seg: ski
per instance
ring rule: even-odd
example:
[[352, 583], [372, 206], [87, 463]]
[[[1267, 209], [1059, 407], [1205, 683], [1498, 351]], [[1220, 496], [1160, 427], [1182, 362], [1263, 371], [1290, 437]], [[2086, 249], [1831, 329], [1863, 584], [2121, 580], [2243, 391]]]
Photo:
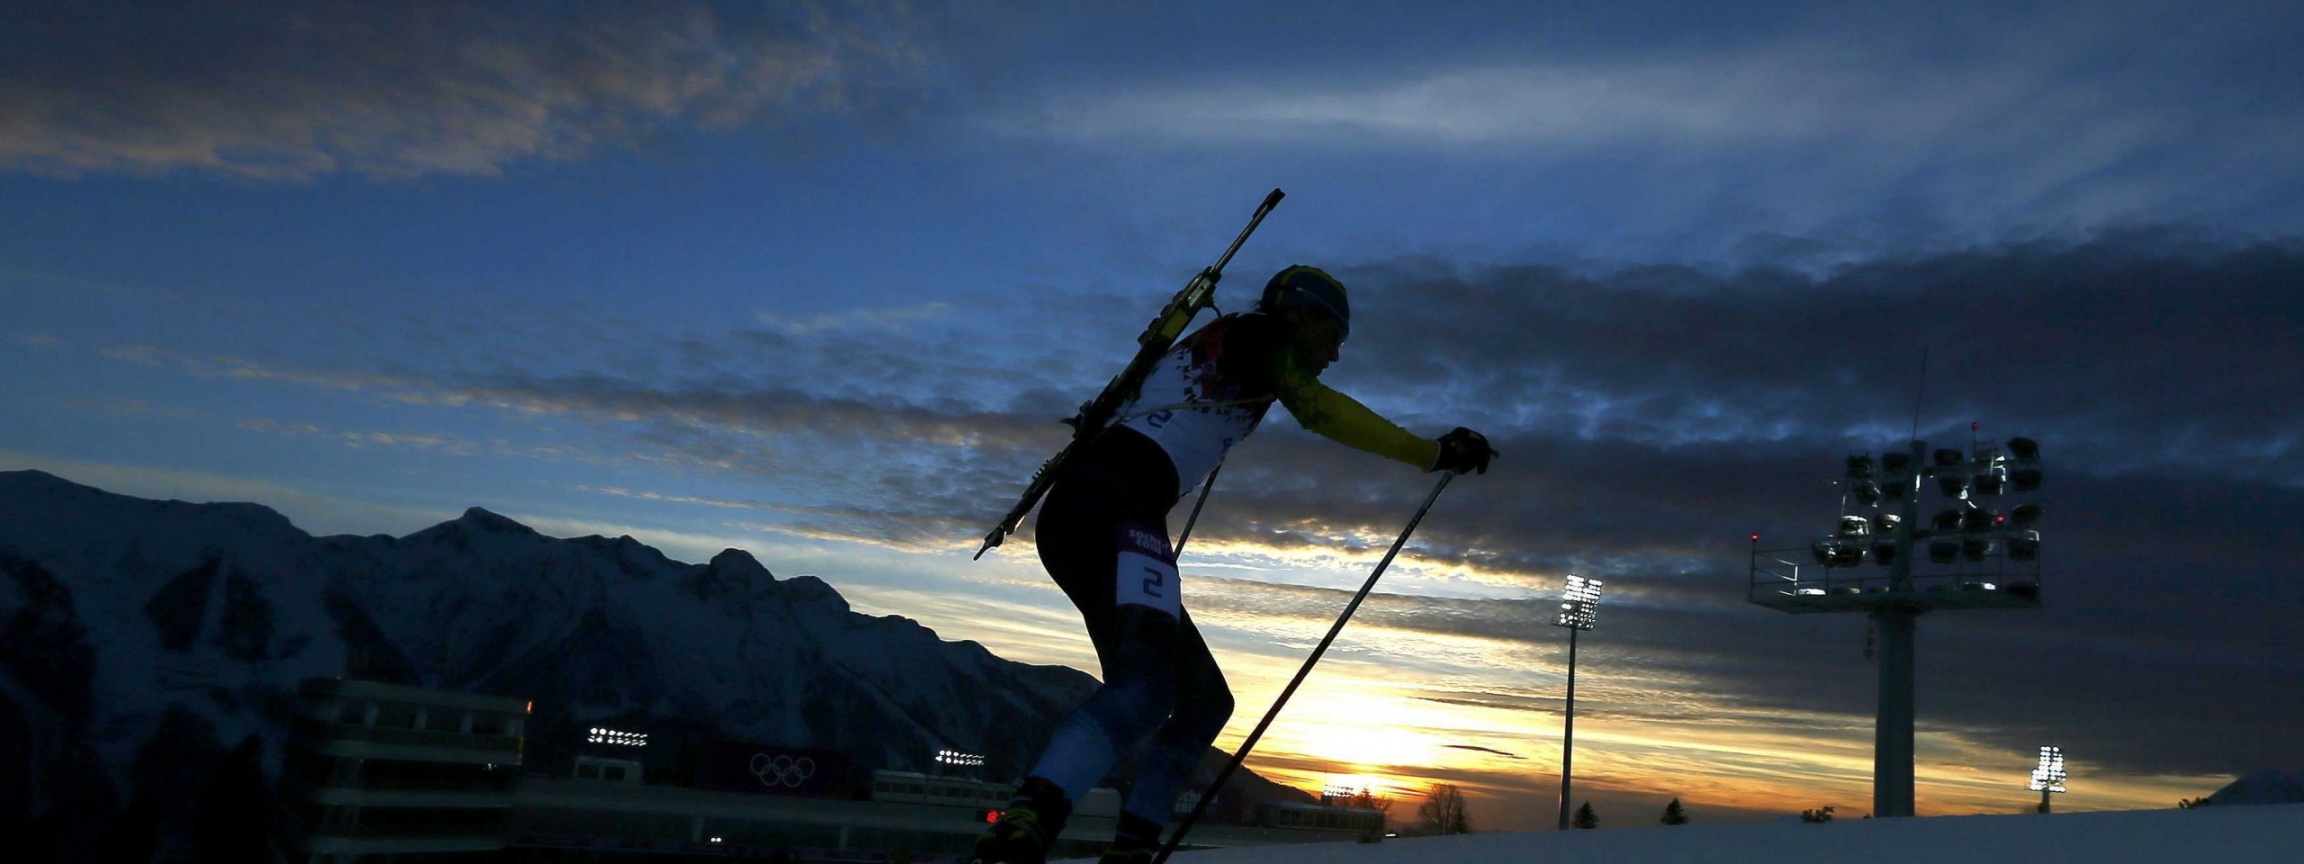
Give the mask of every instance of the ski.
[[1214, 290], [1228, 262], [1285, 194], [1277, 187], [1266, 196], [1245, 227], [1214, 265], [1201, 271], [1176, 293], [1137, 339], [1139, 350], [1121, 373], [1110, 380], [1098, 396], [1082, 404], [1075, 416], [1060, 421], [1073, 427], [1072, 440], [1039, 467], [1015, 505], [986, 536], [974, 559], [1001, 545], [1007, 535], [1015, 531], [1053, 483], [1058, 471], [1071, 454], [1104, 430], [1122, 404], [1132, 397], [1157, 360], [1167, 353], [1195, 315], [1212, 304]]

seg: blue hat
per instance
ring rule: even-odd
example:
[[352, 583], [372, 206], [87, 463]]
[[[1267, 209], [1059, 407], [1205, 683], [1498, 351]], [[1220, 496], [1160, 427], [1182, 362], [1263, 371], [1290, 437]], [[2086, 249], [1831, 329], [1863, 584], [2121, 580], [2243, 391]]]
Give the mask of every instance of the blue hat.
[[1267, 284], [1258, 305], [1266, 311], [1277, 311], [1288, 308], [1310, 308], [1323, 312], [1337, 320], [1348, 335], [1350, 312], [1344, 286], [1331, 276], [1318, 268], [1304, 265], [1294, 265], [1277, 272]]

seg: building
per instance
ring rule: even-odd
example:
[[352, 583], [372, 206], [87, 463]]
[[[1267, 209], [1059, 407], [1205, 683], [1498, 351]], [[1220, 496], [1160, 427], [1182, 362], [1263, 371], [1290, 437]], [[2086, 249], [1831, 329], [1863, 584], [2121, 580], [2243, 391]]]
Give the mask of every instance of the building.
[[[565, 758], [550, 767], [526, 761], [529, 704], [515, 699], [341, 679], [316, 679], [303, 684], [285, 791], [302, 820], [302, 859], [323, 864], [384, 861], [641, 862], [660, 864], [704, 858], [807, 862], [959, 861], [1012, 795], [1014, 783], [890, 770], [863, 771], [844, 753], [594, 726], [569, 732]], [[1346, 840], [1365, 834], [1365, 826], [1330, 813], [1258, 811], [1257, 825], [1202, 823], [1191, 833], [1191, 848]], [[1084, 798], [1060, 839], [1056, 857], [1096, 857], [1112, 836], [1121, 802], [1118, 791], [1097, 788]]]
[[[520, 862], [671, 862], [666, 856], [775, 859], [796, 864], [906, 860], [920, 863], [961, 860], [1012, 793], [1014, 785], [896, 771], [875, 771], [868, 794], [851, 797], [817, 797], [701, 789], [687, 786], [569, 777], [526, 776], [516, 791], [507, 855]], [[1187, 849], [1353, 840], [1382, 831], [1384, 815], [1380, 811], [1309, 804], [1267, 805], [1256, 809], [1258, 825], [1202, 823], [1194, 827]], [[1121, 798], [1117, 790], [1099, 788], [1084, 798], [1061, 836], [1053, 858], [1095, 858], [1114, 833]]]
[[[756, 789], [610, 780], [580, 766], [576, 777], [525, 776], [515, 793], [508, 854], [513, 861], [668, 861], [663, 856], [779, 858], [796, 862], [882, 861], [897, 853], [919, 862], [961, 858], [1013, 794], [1014, 784], [886, 770], [872, 772], [868, 787], [829, 786], [846, 794], [788, 794], [782, 784], [755, 783]], [[1094, 790], [1064, 832], [1061, 849], [1075, 857], [1095, 857], [1113, 834], [1120, 796], [1111, 789]], [[721, 741], [713, 748], [765, 767], [767, 780], [794, 775], [781, 769], [799, 760], [786, 748], [749, 748], [737, 754]]]
[[495, 860], [504, 845], [506, 823], [521, 771], [523, 735], [531, 705], [516, 699], [338, 678], [321, 678], [301, 683], [297, 716], [292, 725], [283, 787], [295, 815], [298, 853], [314, 864]]
[[1260, 803], [1256, 820], [1258, 825], [1270, 828], [1344, 833], [1356, 837], [1385, 834], [1387, 814], [1383, 811], [1340, 804], [1323, 804], [1268, 801]]

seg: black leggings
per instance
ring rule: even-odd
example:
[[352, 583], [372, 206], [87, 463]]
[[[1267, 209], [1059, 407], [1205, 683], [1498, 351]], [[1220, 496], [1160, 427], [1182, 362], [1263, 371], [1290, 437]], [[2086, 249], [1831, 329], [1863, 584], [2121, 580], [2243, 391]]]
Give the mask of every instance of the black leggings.
[[1119, 604], [1120, 580], [1140, 577], [1122, 570], [1122, 531], [1133, 529], [1154, 534], [1163, 553], [1169, 540], [1165, 524], [1175, 485], [1165, 454], [1140, 436], [1123, 429], [1110, 432], [1067, 468], [1045, 502], [1034, 530], [1042, 565], [1081, 613], [1102, 667], [1103, 685], [1061, 722], [1032, 774], [1051, 781], [1076, 801], [1126, 752], [1150, 737], [1124, 805], [1126, 811], [1165, 825], [1175, 799], [1231, 713], [1234, 700], [1201, 634], [1178, 603], [1174, 616], [1148, 605]]

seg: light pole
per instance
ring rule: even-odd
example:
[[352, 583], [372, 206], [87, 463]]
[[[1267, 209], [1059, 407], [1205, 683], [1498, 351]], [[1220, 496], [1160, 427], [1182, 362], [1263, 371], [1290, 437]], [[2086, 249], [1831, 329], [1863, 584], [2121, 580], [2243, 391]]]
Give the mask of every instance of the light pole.
[[1570, 636], [1565, 723], [1562, 752], [1561, 785], [1557, 830], [1566, 831], [1570, 826], [1572, 748], [1577, 636], [1579, 632], [1593, 629], [1596, 623], [1596, 610], [1600, 597], [1601, 581], [1570, 575], [1566, 579], [1560, 611], [1554, 625], [1569, 629]]
[[[1929, 449], [1924, 441], [1912, 439], [1906, 452], [1850, 455], [1847, 459], [1842, 513], [1835, 534], [1815, 539], [1806, 549], [1762, 550], [1754, 533], [1749, 601], [1792, 614], [1862, 612], [1869, 615], [1878, 633], [1878, 683], [1875, 749], [1874, 816], [1914, 816], [1915, 619], [1934, 610], [2040, 608], [2040, 504], [2028, 500], [2002, 512], [1999, 502], [2035, 494], [2043, 481], [2037, 441], [2020, 437], [2007, 440], [2005, 452], [1973, 438], [1968, 449]], [[1931, 477], [1945, 506], [1925, 528], [1920, 523], [1920, 500]], [[1886, 568], [1884, 575], [1867, 575], [1867, 551], [1872, 564]], [[1850, 512], [1849, 497], [1873, 515]], [[1813, 557], [1813, 564], [1798, 560], [1803, 550]]]
[[2032, 773], [2029, 789], [2041, 792], [2041, 799], [2037, 812], [2044, 814], [2051, 812], [2051, 794], [2066, 792], [2065, 782], [2066, 778], [2065, 760], [2059, 746], [2041, 746], [2038, 765]]

